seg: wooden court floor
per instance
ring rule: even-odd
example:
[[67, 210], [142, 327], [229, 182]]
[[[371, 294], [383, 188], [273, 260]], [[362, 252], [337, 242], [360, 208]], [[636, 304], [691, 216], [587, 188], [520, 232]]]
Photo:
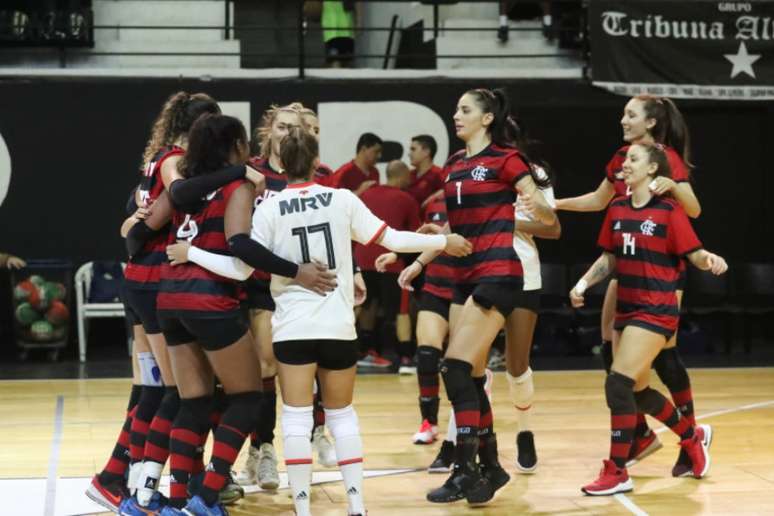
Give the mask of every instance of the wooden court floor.
[[[439, 446], [414, 446], [409, 440], [418, 427], [417, 390], [415, 377], [359, 376], [355, 398], [365, 444], [365, 468], [370, 476], [364, 485], [369, 514], [432, 515], [589, 514], [774, 514], [774, 368], [694, 369], [691, 373], [699, 418], [715, 427], [710, 476], [702, 480], [671, 478], [670, 469], [677, 456], [676, 438], [667, 431], [659, 434], [665, 448], [629, 470], [635, 481], [635, 491], [622, 497], [583, 497], [578, 487], [594, 479], [608, 448], [608, 414], [603, 395], [603, 375], [599, 371], [535, 373], [536, 397], [532, 418], [540, 465], [535, 475], [515, 474], [515, 413], [508, 400], [506, 378], [496, 373], [494, 392], [495, 427], [499, 436], [501, 460], [513, 479], [485, 509], [470, 509], [463, 502], [446, 506], [431, 505], [424, 500], [425, 491], [442, 483], [444, 476], [430, 475], [422, 470], [434, 457]], [[82, 495], [91, 475], [103, 466], [121, 425], [129, 384], [128, 380], [0, 381], [0, 515], [41, 515], [45, 516], [99, 513], [99, 509]], [[345, 495], [334, 471], [316, 467], [312, 509], [316, 515], [342, 515], [346, 513]], [[253, 492], [230, 510], [235, 515], [293, 514], [287, 489], [273, 493]], [[441, 426], [445, 428], [448, 407], [443, 401]], [[246, 456], [244, 448], [236, 469]], [[275, 440], [281, 454], [281, 437]]]

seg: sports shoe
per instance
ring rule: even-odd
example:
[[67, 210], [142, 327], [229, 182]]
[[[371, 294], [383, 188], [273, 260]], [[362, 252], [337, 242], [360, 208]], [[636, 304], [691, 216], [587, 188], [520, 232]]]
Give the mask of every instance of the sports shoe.
[[399, 375], [415, 375], [417, 372], [417, 366], [415, 360], [409, 357], [401, 357], [398, 371]]
[[506, 368], [506, 360], [505, 355], [496, 348], [492, 348], [488, 359], [487, 368], [492, 370], [501, 371]]
[[171, 506], [165, 506], [158, 514], [158, 516], [186, 516], [182, 509], [175, 508]]
[[[244, 497], [245, 492], [242, 486], [235, 482], [231, 472], [219, 494], [218, 501], [224, 505], [232, 505]], [[200, 492], [206, 472], [201, 472], [190, 477], [190, 479], [187, 487], [187, 491], [189, 498]]]
[[475, 460], [479, 446], [479, 439], [474, 436], [461, 439], [455, 449], [455, 464], [451, 475], [442, 486], [431, 491], [427, 494], [426, 499], [433, 503], [451, 503], [465, 498], [470, 505], [478, 505], [486, 503], [494, 497], [494, 489], [487, 479], [483, 476]]
[[260, 452], [258, 448], [251, 446], [250, 445], [247, 459], [243, 470], [236, 476], [236, 482], [243, 486], [256, 485], [258, 482], [258, 468]]
[[502, 43], [506, 43], [508, 41], [509, 37], [509, 29], [508, 25], [500, 25], [497, 31], [497, 36], [498, 40]]
[[[678, 459], [672, 470], [672, 477], [684, 477], [693, 476], [692, 465], [691, 459], [687, 454], [685, 450], [681, 447]], [[702, 430], [703, 441], [708, 450], [711, 446], [713, 434], [712, 427], [708, 425], [698, 425]]]
[[484, 444], [479, 448], [478, 455], [479, 453], [480, 470], [482, 475], [489, 483], [494, 493], [507, 484], [510, 479], [510, 475], [503, 469], [499, 462], [499, 458], [497, 448], [496, 434], [493, 433], [478, 439]]
[[439, 431], [437, 425], [431, 425], [427, 419], [422, 421], [419, 431], [414, 434], [412, 439], [414, 444], [421, 445], [431, 444], [436, 441]]
[[336, 467], [338, 464], [335, 448], [326, 435], [325, 434], [325, 426], [319, 426], [314, 429], [312, 436], [312, 449], [317, 451], [318, 459], [318, 463], [329, 468]]
[[265, 490], [277, 490], [280, 481], [279, 478], [276, 451], [271, 443], [263, 443], [260, 448], [260, 453], [258, 465], [258, 483], [261, 488]]
[[138, 503], [136, 496], [125, 498], [120, 505], [118, 513], [121, 516], [144, 516], [157, 515], [159, 511], [167, 505], [168, 501], [161, 493], [156, 492], [151, 499], [149, 504], [144, 507]]
[[99, 475], [95, 475], [85, 493], [87, 497], [98, 504], [115, 513], [118, 513], [119, 507], [122, 501], [130, 496], [125, 484], [122, 480], [103, 485], [99, 479]]
[[451, 471], [454, 461], [454, 450], [455, 446], [453, 442], [444, 440], [437, 456], [428, 468], [428, 473], [448, 473]]
[[362, 358], [357, 361], [357, 366], [362, 367], [366, 367], [381, 368], [383, 369], [392, 367], [392, 362], [382, 357], [374, 350], [369, 350], [367, 354]]
[[681, 449], [684, 449], [690, 460], [692, 465], [692, 473], [695, 478], [699, 479], [705, 476], [709, 470], [711, 462], [707, 442], [711, 442], [711, 427], [709, 428], [710, 436], [710, 441], [704, 441], [707, 437], [705, 429], [708, 425], [700, 425], [695, 428], [693, 437], [684, 440], [680, 442]]
[[198, 494], [190, 499], [185, 507], [183, 508], [182, 513], [187, 516], [227, 516], [228, 514], [221, 504], [217, 503], [212, 506], [208, 506], [202, 498]]
[[523, 431], [518, 433], [516, 441], [517, 447], [517, 452], [516, 467], [520, 472], [529, 474], [534, 473], [537, 467], [537, 457], [534, 442], [534, 434], [530, 431]]
[[607, 459], [603, 461], [603, 467], [598, 477], [594, 482], [583, 487], [581, 489], [586, 495], [597, 496], [611, 495], [619, 493], [628, 492], [633, 489], [633, 483], [629, 477], [626, 469], [617, 467], [613, 461]]
[[655, 433], [649, 428], [644, 435], [635, 437], [631, 447], [629, 457], [626, 463], [627, 468], [632, 466], [662, 448], [663, 446]]

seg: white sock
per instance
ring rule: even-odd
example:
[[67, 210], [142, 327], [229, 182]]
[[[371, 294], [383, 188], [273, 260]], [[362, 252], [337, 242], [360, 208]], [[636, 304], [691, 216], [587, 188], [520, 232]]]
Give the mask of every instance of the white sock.
[[311, 516], [310, 507], [310, 501], [311, 495], [310, 486], [312, 467], [312, 455], [311, 436], [313, 425], [313, 407], [293, 407], [283, 404], [281, 424], [283, 433], [285, 462], [290, 486], [292, 491], [296, 514], [300, 516]]
[[363, 477], [363, 453], [358, 418], [354, 408], [350, 405], [341, 409], [325, 409], [326, 423], [335, 441], [335, 445], [340, 470], [343, 477], [345, 490], [347, 494], [350, 514], [366, 514], [363, 499], [362, 489]]
[[147, 507], [150, 502], [153, 495], [157, 490], [159, 481], [163, 468], [163, 464], [151, 461], [145, 461], [142, 466], [137, 485], [137, 501], [142, 507]]
[[129, 465], [129, 472], [127, 480], [127, 487], [130, 492], [133, 496], [135, 493], [142, 468], [143, 462], [137, 462]]
[[507, 15], [500, 15], [499, 18], [499, 22], [500, 26], [503, 26], [508, 25], [508, 20]]
[[518, 377], [514, 377], [509, 373], [506, 374], [508, 380], [511, 399], [517, 411], [519, 432], [530, 430], [529, 419], [534, 396], [534, 385], [531, 368], [528, 368], [523, 374]]
[[450, 408], [449, 419], [447, 429], [447, 433], [446, 440], [456, 444], [457, 436], [457, 432], [455, 416], [453, 408]]
[[549, 13], [549, 15], [544, 15], [543, 18], [543, 24], [547, 25], [548, 26], [552, 25], [552, 17]]

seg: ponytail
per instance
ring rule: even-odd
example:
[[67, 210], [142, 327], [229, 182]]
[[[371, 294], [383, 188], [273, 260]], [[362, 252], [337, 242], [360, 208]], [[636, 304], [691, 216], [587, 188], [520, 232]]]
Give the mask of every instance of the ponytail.
[[688, 127], [683, 115], [671, 99], [664, 97], [658, 97], [647, 95], [634, 97], [643, 102], [643, 108], [646, 118], [655, 119], [656, 125], [649, 131], [656, 142], [671, 147], [677, 152], [690, 171], [694, 166], [691, 161], [690, 144], [690, 135]]

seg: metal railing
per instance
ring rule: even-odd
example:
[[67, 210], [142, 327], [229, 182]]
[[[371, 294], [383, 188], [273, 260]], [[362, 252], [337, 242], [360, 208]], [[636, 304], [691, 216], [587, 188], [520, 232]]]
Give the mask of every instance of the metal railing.
[[[252, 32], [292, 32], [296, 34], [297, 50], [293, 52], [188, 52], [159, 50], [155, 51], [96, 51], [77, 48], [90, 45], [79, 44], [71, 45], [51, 40], [48, 44], [25, 45], [23, 41], [13, 42], [9, 45], [7, 40], [0, 40], [0, 50], [6, 44], [15, 48], [13, 52], [21, 54], [34, 52], [24, 46], [36, 47], [47, 46], [58, 51], [60, 67], [66, 68], [69, 57], [94, 56], [107, 56], [190, 57], [195, 56], [214, 57], [267, 58], [296, 58], [296, 67], [298, 78], [305, 79], [309, 61], [324, 61], [328, 55], [309, 53], [306, 48], [309, 35], [331, 30], [347, 30], [355, 34], [367, 32], [388, 32], [388, 41], [384, 53], [352, 53], [350, 59], [382, 59], [382, 68], [388, 68], [390, 59], [418, 59], [422, 60], [457, 59], [527, 59], [567, 57], [568, 52], [538, 53], [454, 54], [394, 53], [392, 48], [397, 30], [407, 30], [425, 33], [432, 32], [435, 39], [442, 33], [466, 33], [475, 32], [491, 34], [494, 38], [498, 29], [497, 20], [492, 18], [492, 28], [470, 27], [440, 27], [440, 8], [451, 3], [471, 3], [486, 4], [499, 3], [499, 0], [464, 0], [452, 2], [425, 0], [421, 4], [433, 4], [433, 23], [432, 27], [418, 26], [398, 28], [398, 15], [393, 16], [389, 27], [369, 26], [356, 26], [338, 27], [309, 25], [304, 15], [304, 0], [292, 0], [297, 6], [296, 25], [235, 25], [232, 15], [233, 0], [224, 0], [224, 25], [96, 25], [90, 23], [88, 29], [89, 38], [93, 43], [95, 31], [108, 30], [122, 31], [129, 30], [213, 30], [222, 31], [224, 40], [231, 40], [237, 31], [242, 34]], [[584, 9], [576, 27], [553, 28], [556, 36], [569, 32], [578, 36], [580, 43], [577, 54], [584, 66], [588, 66], [588, 30]], [[542, 32], [542, 27], [510, 27], [509, 32]], [[409, 3], [417, 0], [356, 0], [358, 4], [394, 2]], [[551, 0], [552, 5], [580, 4], [581, 2], [565, 0]], [[94, 18], [90, 10], [86, 15], [89, 22]], [[332, 2], [337, 0], [319, 0], [323, 2]], [[39, 55], [40, 49], [33, 51]], [[18, 28], [13, 25], [7, 28]]]

